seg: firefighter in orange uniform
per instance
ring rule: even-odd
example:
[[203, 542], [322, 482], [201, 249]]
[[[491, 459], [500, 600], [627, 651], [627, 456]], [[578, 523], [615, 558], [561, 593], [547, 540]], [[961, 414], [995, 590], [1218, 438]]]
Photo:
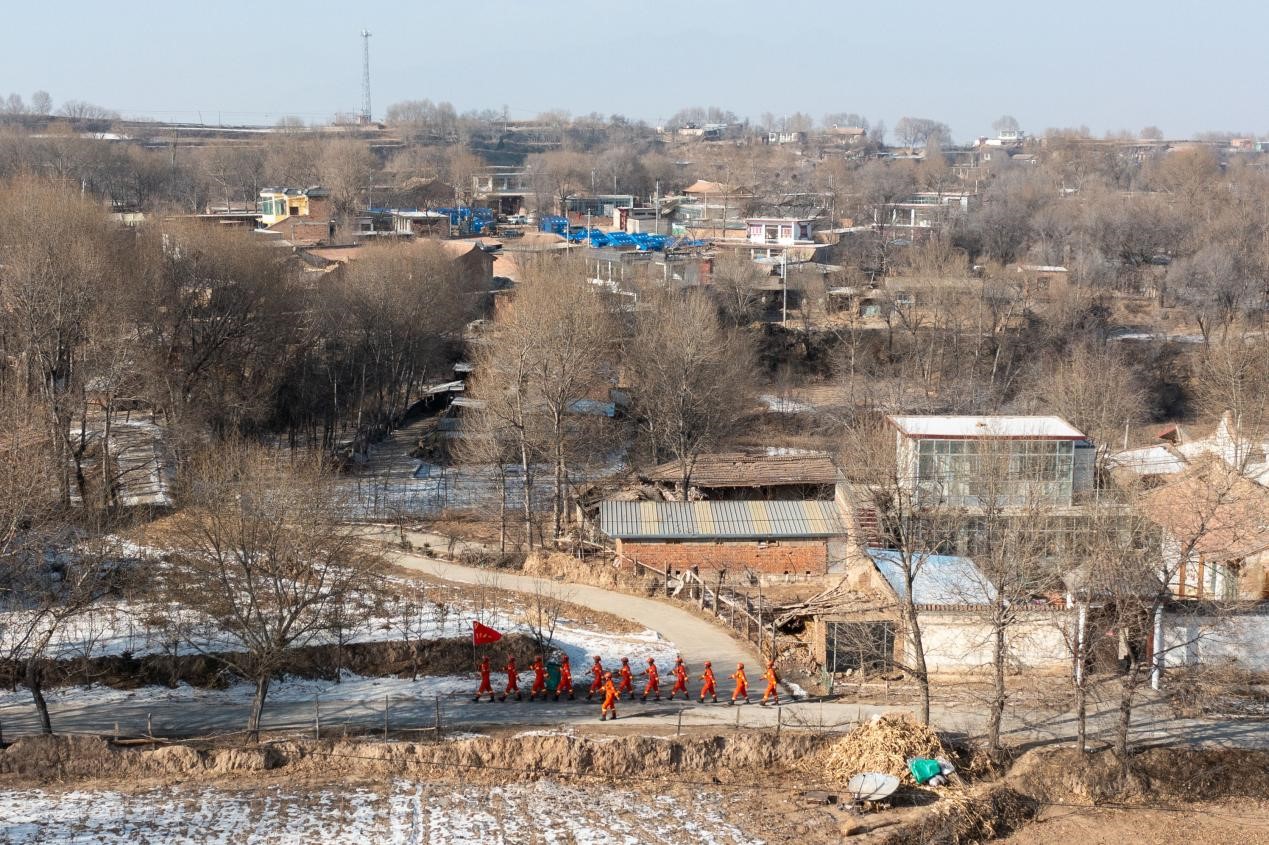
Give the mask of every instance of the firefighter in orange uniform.
[[517, 701], [521, 700], [521, 693], [518, 686], [518, 670], [514, 656], [510, 656], [504, 670], [507, 672], [507, 684], [503, 694], [501, 696], [500, 700], [505, 702], [508, 696], [514, 692]]
[[603, 721], [611, 717], [614, 721], [617, 717], [617, 705], [620, 695], [613, 681], [613, 677], [611, 672], [604, 673], [603, 696], [603, 700], [601, 706], [601, 715], [600, 720]]
[[728, 677], [735, 681], [735, 688], [728, 705], [734, 704], [739, 699], [744, 703], [748, 703], [747, 682], [747, 677], [745, 673], [743, 663], [738, 663], [736, 672]]
[[641, 673], [647, 677], [647, 681], [641, 698], [641, 702], [645, 702], [650, 694], [654, 695], [654, 700], [659, 701], [661, 697], [659, 687], [659, 672], [656, 666], [654, 658], [648, 658], [648, 667]]
[[573, 700], [575, 697], [571, 672], [571, 666], [567, 655], [563, 655], [560, 670], [559, 682], [555, 691], [555, 700], [558, 701], [562, 693], [566, 693], [569, 699]]
[[715, 704], [718, 702], [716, 691], [716, 680], [711, 661], [705, 661], [703, 674], [700, 677], [703, 683], [700, 695], [700, 702], [704, 703], [706, 697], [710, 696]]
[[761, 704], [766, 706], [769, 696], [775, 705], [779, 706], [778, 683], [778, 677], [775, 668], [775, 664], [773, 660], [768, 660], [763, 677], [767, 681], [767, 685], [761, 700]]
[[629, 666], [628, 658], [622, 657], [619, 672], [619, 683], [617, 689], [619, 696], [627, 692], [632, 701], [635, 694], [633, 686], [633, 673]]
[[596, 693], [602, 693], [604, 682], [605, 672], [602, 665], [602, 661], [600, 655], [595, 655], [590, 669], [593, 679], [588, 691], [587, 700], [591, 700]]
[[492, 703], [495, 699], [495, 695], [491, 681], [491, 669], [489, 657], [487, 656], [482, 659], [479, 667], [480, 677], [480, 682], [478, 690], [472, 701], [479, 702], [483, 695], [488, 694]]
[[687, 688], [688, 673], [682, 657], [680, 655], [676, 660], [672, 673], [675, 681], [669, 696], [669, 700], [674, 700], [675, 695], [679, 692], [683, 693], [685, 700], [690, 700], [690, 694]]
[[534, 674], [534, 678], [531, 686], [530, 697], [530, 701], [536, 700], [537, 696], [541, 694], [545, 700], [546, 694], [546, 671], [543, 659], [539, 654], [531, 665]]

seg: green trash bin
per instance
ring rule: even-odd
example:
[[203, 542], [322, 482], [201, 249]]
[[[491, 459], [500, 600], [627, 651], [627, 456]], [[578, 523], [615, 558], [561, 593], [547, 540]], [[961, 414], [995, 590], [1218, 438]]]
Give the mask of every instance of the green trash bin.
[[553, 692], [558, 688], [560, 681], [560, 663], [556, 660], [552, 659], [546, 663], [546, 677], [547, 691]]

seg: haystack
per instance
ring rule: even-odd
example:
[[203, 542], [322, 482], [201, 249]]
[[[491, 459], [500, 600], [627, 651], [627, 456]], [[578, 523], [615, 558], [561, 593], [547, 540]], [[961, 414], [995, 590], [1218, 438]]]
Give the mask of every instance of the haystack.
[[910, 757], [946, 757], [948, 752], [935, 732], [927, 726], [919, 724], [908, 713], [891, 713], [878, 716], [858, 726], [844, 737], [826, 748], [823, 752], [807, 762], [807, 770], [824, 776], [833, 783], [844, 786], [852, 776], [864, 772], [881, 772], [899, 777], [902, 783], [911, 784], [915, 782], [908, 770], [907, 761]]

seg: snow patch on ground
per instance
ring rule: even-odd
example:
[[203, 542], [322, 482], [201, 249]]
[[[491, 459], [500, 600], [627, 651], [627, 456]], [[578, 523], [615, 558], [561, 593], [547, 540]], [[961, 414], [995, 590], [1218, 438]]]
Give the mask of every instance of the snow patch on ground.
[[[276, 680], [270, 685], [266, 706], [270, 703], [311, 701], [315, 698], [345, 702], [381, 702], [388, 696], [398, 700], [472, 694], [476, 688], [475, 665], [471, 675], [421, 676], [417, 681], [406, 677], [366, 677], [344, 672], [339, 683], [332, 680], [289, 678]], [[574, 668], [574, 681], [580, 684], [589, 682], [590, 655], [600, 654], [608, 668], [616, 668], [620, 656], [629, 656], [636, 673], [642, 671], [648, 657], [655, 657], [664, 679], [677, 653], [674, 645], [652, 631], [628, 634], [613, 634], [562, 625], [556, 629], [553, 647], [567, 653]], [[97, 707], [120, 703], [159, 702], [197, 702], [209, 705], [226, 704], [248, 704], [254, 693], [254, 685], [238, 681], [223, 689], [198, 688], [183, 684], [172, 688], [154, 685], [125, 690], [99, 685], [46, 688], [45, 697], [52, 704]], [[30, 692], [23, 687], [0, 692], [0, 707], [31, 705]], [[504, 632], [527, 631], [509, 620], [492, 619]], [[521, 683], [523, 689], [533, 675], [522, 666]], [[495, 673], [495, 688], [505, 679]], [[451, 636], [462, 636], [457, 627]]]
[[788, 398], [780, 397], [770, 394], [764, 394], [759, 397], [759, 401], [766, 406], [767, 410], [774, 413], [790, 414], [807, 413], [815, 410], [813, 405]]
[[382, 786], [354, 786], [306, 791], [280, 786], [251, 790], [174, 786], [136, 792], [81, 790], [58, 793], [41, 790], [0, 790], [0, 843], [110, 845], [162, 843], [347, 843], [380, 842], [454, 845], [538, 842], [619, 845], [664, 841], [715, 843], [757, 842], [721, 815], [719, 796], [703, 793], [693, 807], [683, 806], [672, 799], [610, 789], [586, 790], [549, 781], [489, 787], [422, 784], [401, 780]]

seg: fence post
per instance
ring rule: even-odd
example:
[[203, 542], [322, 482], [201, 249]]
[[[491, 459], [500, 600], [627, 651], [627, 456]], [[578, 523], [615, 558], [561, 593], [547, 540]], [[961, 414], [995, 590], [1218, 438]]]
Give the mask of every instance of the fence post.
[[770, 659], [773, 661], [777, 659], [777, 640], [776, 623], [774, 613], [771, 622], [771, 654]]
[[389, 726], [389, 719], [390, 695], [385, 694], [384, 721], [384, 740], [388, 740]]
[[782, 707], [777, 704], [776, 709], [777, 717], [777, 721], [775, 735], [778, 740], [780, 733], [781, 729], [782, 715]]
[[320, 713], [319, 694], [314, 694], [314, 715], [315, 739], [320, 740]]
[[717, 576], [717, 583], [714, 595], [713, 609], [715, 617], [719, 616], [719, 605], [723, 575], [723, 570], [719, 568]]
[[682, 719], [683, 709], [679, 708], [677, 716], [677, 722], [676, 735], [681, 735], [682, 723]]
[[153, 738], [152, 721], [152, 713], [147, 712], [147, 727], [146, 729], [147, 737]]
[[441, 728], [442, 724], [441, 719], [441, 703], [439, 694], [437, 694], [435, 698], [435, 721], [434, 725], [435, 735], [439, 742], [441, 735]]
[[748, 639], [750, 635], [750, 617], [748, 612], [749, 602], [749, 596], [747, 591], [745, 594], [745, 611], [744, 615], [745, 629], [745, 638]]
[[671, 567], [668, 561], [665, 565], [664, 572], [663, 591], [666, 596], [670, 596], [670, 575]]

